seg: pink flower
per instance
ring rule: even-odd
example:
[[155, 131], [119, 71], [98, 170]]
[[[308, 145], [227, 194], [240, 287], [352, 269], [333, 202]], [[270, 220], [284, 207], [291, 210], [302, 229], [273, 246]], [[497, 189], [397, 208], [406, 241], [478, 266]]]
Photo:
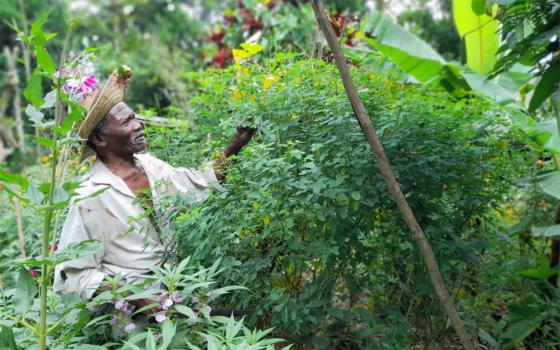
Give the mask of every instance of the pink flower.
[[160, 323], [164, 322], [167, 318], [168, 317], [164, 314], [166, 313], [157, 313], [155, 316], [155, 318], [156, 322]]
[[125, 332], [129, 333], [135, 330], [136, 327], [134, 323], [131, 322], [127, 324], [124, 328]]
[[95, 76], [93, 75], [88, 75], [84, 81], [83, 80], [84, 85], [88, 87], [89, 88], [94, 88], [98, 86], [98, 82]]
[[32, 269], [31, 268], [30, 272], [33, 278], [34, 278], [38, 276], [38, 272], [36, 270]]

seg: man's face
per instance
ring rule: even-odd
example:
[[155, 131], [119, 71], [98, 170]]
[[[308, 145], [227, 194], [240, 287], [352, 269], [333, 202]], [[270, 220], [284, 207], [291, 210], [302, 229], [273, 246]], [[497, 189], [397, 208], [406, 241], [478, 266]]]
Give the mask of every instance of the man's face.
[[103, 134], [104, 144], [104, 151], [124, 156], [139, 152], [147, 148], [147, 144], [143, 132], [144, 127], [143, 123], [139, 121], [134, 111], [123, 102], [120, 102], [111, 108], [107, 115], [107, 124]]

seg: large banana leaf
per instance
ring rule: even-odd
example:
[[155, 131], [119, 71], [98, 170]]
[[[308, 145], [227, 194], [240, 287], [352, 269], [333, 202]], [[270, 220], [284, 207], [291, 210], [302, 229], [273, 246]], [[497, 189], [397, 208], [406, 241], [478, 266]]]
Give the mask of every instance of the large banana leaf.
[[478, 15], [473, 10], [473, 0], [453, 0], [453, 13], [455, 24], [460, 35], [463, 38], [466, 50], [467, 65], [475, 72], [485, 75], [492, 70], [496, 59], [496, 54], [499, 47], [499, 36], [498, 32], [499, 26], [499, 22], [486, 14]]
[[374, 48], [390, 58], [398, 67], [408, 74], [412, 76], [420, 82], [427, 82], [435, 78], [442, 70], [447, 63], [430, 45], [423, 41], [415, 35], [410, 33], [384, 16], [380, 12], [374, 11], [363, 29], [366, 34], [366, 41]]

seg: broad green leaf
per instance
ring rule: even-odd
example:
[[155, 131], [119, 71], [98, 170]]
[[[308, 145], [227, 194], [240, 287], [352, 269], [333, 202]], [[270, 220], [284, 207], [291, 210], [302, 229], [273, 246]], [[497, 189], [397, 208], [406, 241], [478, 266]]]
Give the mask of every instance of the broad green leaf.
[[471, 0], [471, 7], [473, 12], [477, 15], [481, 15], [485, 14], [486, 6], [486, 0]]
[[498, 32], [499, 26], [499, 22], [491, 17], [484, 14], [478, 15], [474, 12], [470, 1], [462, 0], [453, 0], [453, 15], [457, 29], [464, 42], [466, 49], [467, 65], [474, 71], [484, 75], [491, 71], [496, 60], [496, 56], [499, 46], [499, 36]]
[[498, 103], [501, 104], [506, 104], [514, 101], [514, 93], [505, 89], [492, 80], [488, 80], [481, 74], [469, 69], [468, 67], [461, 67], [462, 75], [468, 83], [471, 88], [476, 91], [479, 91], [490, 97]]
[[558, 274], [558, 270], [549, 267], [549, 260], [542, 257], [538, 259], [539, 264], [538, 267], [519, 271], [516, 273], [521, 276], [528, 277], [540, 280], [546, 280], [553, 275]]
[[5, 350], [17, 350], [17, 347], [14, 335], [11, 328], [5, 325], [1, 325], [0, 328], [0, 349]]
[[541, 79], [535, 89], [528, 108], [530, 112], [534, 112], [542, 103], [556, 91], [558, 91], [560, 87], [560, 59], [556, 58], [550, 65], [544, 73]]
[[46, 125], [44, 121], [43, 122], [44, 115], [45, 114], [41, 112], [31, 104], [28, 104], [25, 111], [30, 120], [35, 127], [42, 127]]
[[384, 16], [380, 12], [375, 11], [365, 26], [364, 30], [367, 36], [365, 40], [373, 47], [388, 57], [400, 67], [404, 71], [412, 76], [421, 82], [426, 82], [435, 78], [447, 63], [431, 46], [406, 30], [393, 22], [389, 18]]
[[30, 203], [37, 205], [41, 204], [45, 196], [44, 195], [39, 189], [38, 187], [31, 183], [23, 197], [23, 198], [27, 199]]
[[17, 185], [18, 186], [23, 190], [27, 190], [29, 184], [28, 180], [24, 177], [19, 175], [7, 172], [4, 169], [0, 168], [0, 181], [4, 183]]
[[42, 137], [38, 136], [40, 137], [36, 137], [36, 140], [37, 144], [45, 146], [51, 148], [55, 148], [57, 144], [57, 142], [56, 141], [49, 138]]
[[27, 86], [23, 92], [24, 97], [30, 102], [37, 108], [38, 108], [45, 103], [42, 97], [41, 79], [42, 79], [40, 72], [36, 71], [32, 75], [29, 82]]
[[554, 226], [542, 227], [533, 227], [531, 230], [533, 235], [537, 237], [553, 237], [560, 236], [560, 225], [552, 225]]
[[560, 140], [557, 123], [556, 119], [550, 119], [542, 122], [537, 123], [536, 126], [534, 135], [532, 137], [535, 142], [544, 148], [544, 149], [554, 153], [560, 153]]
[[16, 293], [13, 297], [14, 309], [17, 312], [21, 314], [25, 314], [32, 304], [37, 291], [37, 288], [31, 274], [28, 270], [22, 268], [19, 270], [18, 277], [16, 283]]
[[522, 319], [515, 322], [508, 326], [506, 330], [503, 335], [503, 339], [511, 339], [503, 347], [507, 349], [516, 346], [539, 327], [543, 320], [543, 317], [539, 315], [538, 317], [527, 319]]
[[51, 108], [54, 107], [56, 100], [57, 92], [58, 91], [54, 90], [47, 93], [44, 98], [45, 102], [44, 103], [40, 108], [41, 109]]
[[41, 47], [36, 47], [35, 50], [35, 54], [37, 58], [37, 62], [39, 66], [40, 67], [45, 71], [50, 74], [53, 74], [55, 70], [55, 66], [53, 61], [51, 57], [45, 49]]
[[539, 185], [545, 193], [560, 199], [560, 171], [556, 171], [545, 174], [539, 177]]

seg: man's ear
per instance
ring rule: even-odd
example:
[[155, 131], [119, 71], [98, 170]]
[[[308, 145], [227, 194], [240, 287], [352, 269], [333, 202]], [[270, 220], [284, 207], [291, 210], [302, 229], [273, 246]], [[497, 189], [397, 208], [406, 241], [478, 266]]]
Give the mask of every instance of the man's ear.
[[95, 133], [91, 135], [89, 139], [96, 147], [97, 148], [101, 147], [105, 147], [107, 145], [107, 141], [105, 135]]

